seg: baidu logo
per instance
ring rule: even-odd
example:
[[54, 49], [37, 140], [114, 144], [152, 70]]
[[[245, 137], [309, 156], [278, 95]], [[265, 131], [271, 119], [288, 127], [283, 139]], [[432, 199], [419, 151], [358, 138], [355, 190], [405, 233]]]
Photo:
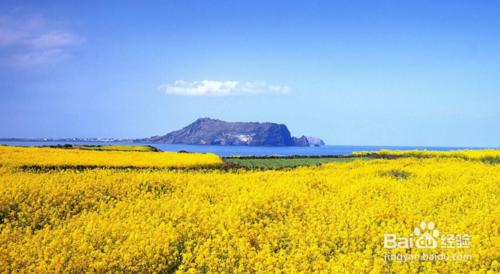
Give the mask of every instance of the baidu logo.
[[384, 234], [384, 248], [390, 249], [399, 248], [409, 249], [413, 248], [424, 249], [447, 248], [470, 248], [471, 242], [471, 238], [469, 234], [442, 234], [436, 227], [435, 223], [431, 221], [429, 222], [422, 221], [419, 225], [414, 228], [413, 233], [407, 236], [400, 236], [393, 233], [388, 233]]
[[432, 222], [427, 223], [423, 221], [418, 228], [416, 226], [413, 233], [415, 237], [417, 237], [415, 240], [415, 246], [418, 248], [436, 248], [438, 245], [439, 230], [435, 229], [435, 224]]

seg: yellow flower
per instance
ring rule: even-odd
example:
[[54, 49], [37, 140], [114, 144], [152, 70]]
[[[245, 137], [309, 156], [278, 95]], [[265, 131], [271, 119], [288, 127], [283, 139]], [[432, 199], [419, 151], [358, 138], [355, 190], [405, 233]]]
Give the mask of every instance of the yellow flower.
[[[169, 169], [164, 167], [219, 166], [223, 161], [215, 155], [139, 152], [84, 151], [49, 149], [0, 147], [0, 272], [135, 272], [226, 273], [270, 272], [371, 273], [462, 272], [499, 273], [500, 233], [500, 165], [480, 160], [485, 157], [498, 155], [498, 151], [429, 153], [424, 157], [404, 157], [392, 159], [359, 160], [347, 163], [331, 163], [320, 166], [278, 170]], [[441, 233], [470, 234], [471, 248], [457, 250], [440, 248], [428, 252], [451, 254], [461, 252], [472, 255], [472, 260], [426, 262], [415, 260], [402, 263], [384, 261], [386, 253], [418, 254], [421, 250], [399, 248], [392, 250], [383, 248], [384, 234], [410, 235], [423, 220], [434, 222]], [[63, 168], [21, 168], [28, 167], [67, 167]], [[404, 152], [384, 152], [402, 156]]]

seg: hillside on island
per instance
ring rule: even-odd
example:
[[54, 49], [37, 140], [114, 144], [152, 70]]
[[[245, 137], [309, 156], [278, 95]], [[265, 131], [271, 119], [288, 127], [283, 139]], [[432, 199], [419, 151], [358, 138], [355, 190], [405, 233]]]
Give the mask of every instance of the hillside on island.
[[207, 145], [237, 145], [260, 146], [317, 146], [324, 145], [323, 141], [316, 137], [308, 137], [304, 136], [297, 138], [292, 136], [286, 125], [266, 122], [267, 123], [249, 122], [228, 122], [216, 119], [206, 118], [201, 118], [179, 130], [171, 132], [165, 135], [136, 140], [140, 142], [153, 143], [176, 144]]

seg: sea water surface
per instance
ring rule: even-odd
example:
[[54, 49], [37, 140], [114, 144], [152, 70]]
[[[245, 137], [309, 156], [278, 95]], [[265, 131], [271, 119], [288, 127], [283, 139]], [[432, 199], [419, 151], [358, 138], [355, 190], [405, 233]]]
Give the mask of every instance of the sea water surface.
[[330, 145], [318, 147], [281, 147], [259, 146], [230, 146], [198, 145], [162, 144], [155, 144], [124, 142], [71, 142], [65, 141], [61, 142], [49, 141], [39, 141], [35, 142], [29, 141], [0, 141], [0, 144], [15, 146], [49, 146], [69, 144], [78, 145], [150, 145], [157, 148], [162, 151], [167, 151], [174, 152], [183, 151], [205, 153], [213, 153], [220, 156], [283, 156], [302, 155], [311, 156], [340, 155], [349, 155], [357, 151], [375, 151], [383, 149], [398, 150], [411, 150], [415, 149], [444, 151], [466, 149], [485, 149], [481, 147], [441, 147], [419, 146], [368, 146]]

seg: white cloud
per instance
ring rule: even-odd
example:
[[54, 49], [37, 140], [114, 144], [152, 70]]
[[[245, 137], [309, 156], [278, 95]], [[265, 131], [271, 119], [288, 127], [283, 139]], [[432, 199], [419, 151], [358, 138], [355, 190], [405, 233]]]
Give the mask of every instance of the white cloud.
[[181, 80], [178, 80], [172, 83], [160, 86], [159, 89], [170, 95], [197, 96], [219, 96], [242, 95], [273, 94], [287, 94], [289, 91], [289, 87], [282, 85], [273, 85], [260, 81], [249, 81], [245, 82], [237, 81], [220, 81], [210, 80], [194, 81], [190, 82]]
[[29, 65], [51, 63], [56, 62], [69, 57], [73, 55], [74, 47], [82, 43], [85, 39], [66, 30], [52, 26], [43, 17], [37, 16], [33, 16], [21, 19], [17, 16], [4, 16], [0, 18], [0, 50], [2, 61], [15, 65]]
[[62, 31], [50, 31], [52, 32], [45, 33], [33, 38], [30, 42], [34, 48], [45, 49], [52, 48], [50, 49], [57, 48], [62, 48], [71, 46], [77, 44], [82, 43], [83, 39], [76, 36], [74, 34]]

